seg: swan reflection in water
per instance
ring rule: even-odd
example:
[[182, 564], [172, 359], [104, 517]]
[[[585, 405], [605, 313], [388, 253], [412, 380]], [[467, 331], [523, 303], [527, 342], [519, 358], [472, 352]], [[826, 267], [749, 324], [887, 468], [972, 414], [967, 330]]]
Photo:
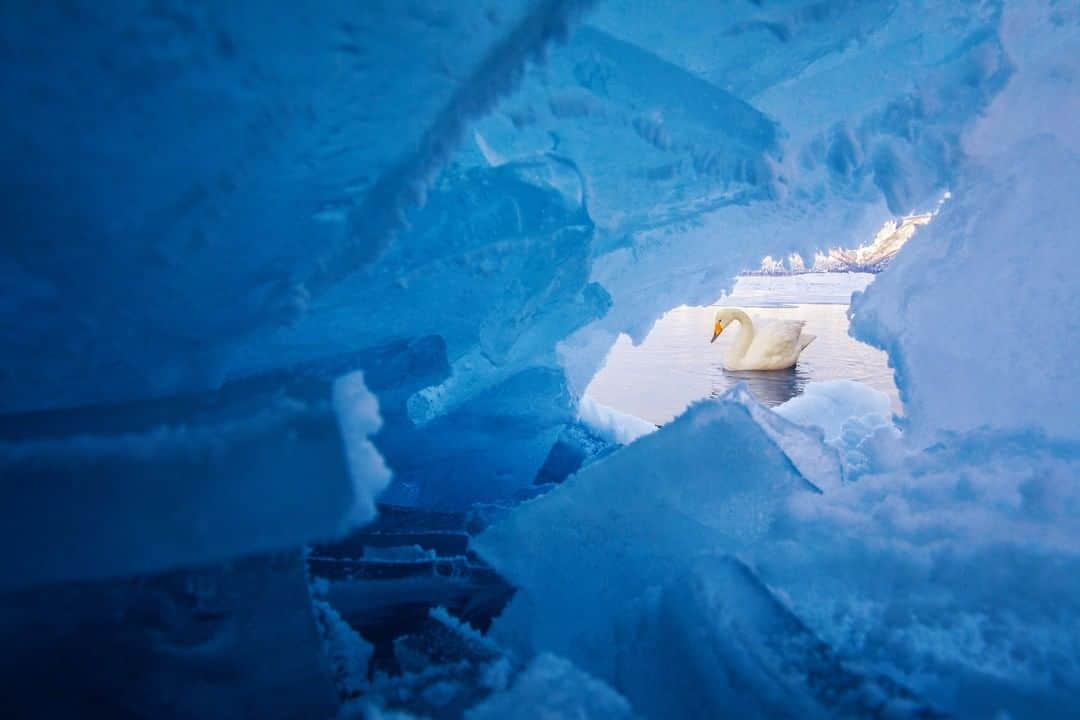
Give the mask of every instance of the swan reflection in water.
[[781, 404], [802, 393], [811, 378], [806, 370], [797, 365], [783, 370], [761, 371], [732, 371], [716, 366], [716, 372], [724, 378], [724, 382], [714, 386], [709, 396], [715, 398], [721, 396], [737, 383], [746, 382], [752, 394], [765, 405], [774, 406]]

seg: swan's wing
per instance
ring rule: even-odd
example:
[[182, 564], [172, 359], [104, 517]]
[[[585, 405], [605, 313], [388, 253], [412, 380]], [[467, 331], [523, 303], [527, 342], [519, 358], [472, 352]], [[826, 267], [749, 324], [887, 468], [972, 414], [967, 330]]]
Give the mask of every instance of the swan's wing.
[[758, 369], [767, 369], [790, 366], [792, 360], [805, 345], [800, 345], [804, 321], [773, 320], [762, 323], [756, 330], [754, 341], [746, 356]]
[[771, 320], [763, 324], [759, 332], [760, 338], [764, 345], [774, 348], [789, 350], [798, 346], [799, 341], [805, 321], [777, 320]]

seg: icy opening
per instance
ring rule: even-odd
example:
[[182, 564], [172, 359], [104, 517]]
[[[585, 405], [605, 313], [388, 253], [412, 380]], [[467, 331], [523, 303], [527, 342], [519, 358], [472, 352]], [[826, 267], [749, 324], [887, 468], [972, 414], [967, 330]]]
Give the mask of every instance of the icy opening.
[[[849, 337], [848, 304], [852, 293], [864, 290], [874, 277], [865, 273], [815, 273], [778, 276], [743, 276], [738, 279], [731, 294], [708, 306], [683, 306], [670, 311], [660, 318], [642, 343], [635, 345], [626, 334], [620, 336], [606, 358], [605, 365], [591, 381], [585, 395], [602, 404], [658, 424], [668, 423], [695, 400], [719, 396], [741, 381], [747, 383], [751, 392], [766, 405], [776, 406], [801, 394], [809, 383], [841, 379], [856, 380], [889, 396], [894, 412], [903, 412], [886, 353]], [[724, 352], [735, 340], [735, 332], [710, 345], [709, 338], [717, 306], [743, 306], [755, 321], [804, 320], [806, 330], [817, 337], [802, 353], [796, 366], [786, 370], [764, 371], [730, 371], [723, 367]]]

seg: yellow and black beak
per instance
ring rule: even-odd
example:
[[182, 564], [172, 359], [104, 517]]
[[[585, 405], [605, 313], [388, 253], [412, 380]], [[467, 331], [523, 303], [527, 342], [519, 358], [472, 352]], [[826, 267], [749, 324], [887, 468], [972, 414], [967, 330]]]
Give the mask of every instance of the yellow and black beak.
[[714, 333], [710, 342], [714, 342], [719, 336], [722, 333], [723, 329], [722, 323], [719, 320], [715, 322], [714, 329]]

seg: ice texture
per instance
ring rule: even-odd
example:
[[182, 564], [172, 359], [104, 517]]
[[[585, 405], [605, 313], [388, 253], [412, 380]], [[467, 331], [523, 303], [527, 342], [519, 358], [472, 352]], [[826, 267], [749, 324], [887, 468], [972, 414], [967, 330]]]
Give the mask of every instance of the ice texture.
[[519, 641], [525, 649], [549, 651], [566, 657], [605, 680], [613, 679], [615, 621], [649, 586], [663, 583], [695, 557], [718, 552], [736, 553], [770, 532], [783, 506], [794, 495], [820, 492], [799, 474], [789, 458], [753, 418], [743, 396], [696, 404], [671, 424], [586, 467], [546, 496], [524, 504], [483, 533], [476, 541], [476, 550], [520, 590], [499, 623], [502, 635], [521, 635]]
[[381, 425], [378, 406], [358, 371], [336, 378], [340, 370], [324, 366], [290, 370], [227, 383], [220, 390], [102, 407], [87, 407], [0, 416], [0, 475], [5, 485], [0, 541], [20, 551], [0, 554], [0, 589], [51, 582], [116, 577], [213, 563], [248, 554], [297, 547], [305, 543], [336, 538], [375, 517], [373, 498], [389, 481], [389, 472], [369, 439]]
[[547, 495], [521, 507], [479, 537], [476, 549], [519, 587], [519, 594], [496, 624], [494, 636], [522, 652], [556, 652], [610, 683], [648, 717], [715, 717], [728, 711], [747, 716], [830, 717], [883, 714], [932, 717], [934, 708], [903, 685], [874, 671], [852, 668], [735, 556], [752, 558], [788, 541], [792, 507], [813, 507], [822, 493], [801, 476], [783, 446], [798, 448], [809, 464], [808, 444], [817, 442], [819, 457], [830, 457], [821, 439], [772, 414], [740, 387], [718, 400], [699, 403], [664, 428], [591, 465]]
[[215, 385], [231, 366], [230, 352], [258, 333], [303, 316], [312, 301], [381, 252], [455, 146], [466, 125], [514, 87], [526, 62], [563, 35], [584, 4], [568, 0], [502, 2], [497, 10], [420, 1], [406, 8], [344, 2], [284, 7], [268, 13], [260, 2], [197, 6], [179, 0], [128, 3], [80, 0], [61, 6], [29, 4], [7, 10], [0, 34], [13, 62], [4, 66], [5, 101], [20, 111], [3, 113], [0, 154], [22, 172], [6, 176], [3, 187], [5, 300], [0, 308], [5, 346], [0, 408], [22, 410], [125, 399]]
[[832, 443], [839, 441], [849, 423], [877, 426], [888, 424], [892, 414], [890, 400], [886, 394], [860, 383], [848, 380], [829, 381], [809, 383], [802, 394], [774, 408], [776, 413], [796, 423], [817, 428], [822, 431], [825, 441]]
[[[291, 4], [76, 1], [8, 4], [0, 13], [0, 154], [8, 170], [0, 184], [0, 358], [1, 620], [13, 646], [2, 672], [15, 688], [43, 680], [58, 691], [40, 711], [163, 716], [331, 716], [340, 696], [367, 691], [359, 675], [366, 647], [317, 626], [298, 548], [371, 519], [377, 496], [401, 505], [460, 510], [482, 503], [498, 520], [476, 546], [519, 590], [494, 632], [521, 665], [439, 663], [402, 640], [416, 709], [503, 715], [507, 708], [603, 715], [932, 716], [1037, 718], [1080, 715], [1078, 421], [1075, 193], [1080, 181], [1080, 8], [1055, 0], [802, 0], [774, 2], [511, 0], [495, 4], [330, 2]], [[761, 259], [864, 244], [888, 220], [934, 209], [948, 190], [950, 198], [851, 308], [853, 334], [888, 351], [905, 409], [897, 421], [875, 397], [847, 384], [814, 389], [777, 415], [738, 389], [654, 431], [581, 397], [620, 332], [638, 342], [670, 307], [712, 302]], [[373, 694], [345, 708], [379, 717], [382, 704]]]
[[[865, 715], [983, 717], [1004, 711], [1015, 717], [1044, 717], [1072, 707], [1080, 682], [1080, 638], [1076, 626], [1080, 548], [1074, 521], [1080, 497], [1073, 479], [1080, 470], [1080, 449], [1073, 443], [1050, 441], [1038, 433], [977, 432], [951, 438], [928, 450], [918, 452], [891, 435], [883, 453], [864, 447], [857, 479], [816, 493], [781, 449], [786, 443], [804, 449], [816, 437], [785, 421], [775, 442], [762, 424], [773, 413], [734, 392], [723, 399], [693, 406], [671, 424], [584, 469], [558, 489], [519, 508], [480, 536], [477, 549], [521, 589], [494, 629], [497, 638], [521, 651], [556, 651], [610, 683], [648, 717], [712, 717], [724, 707], [738, 707], [747, 715], [815, 716]], [[816, 433], [820, 454], [828, 456], [822, 433]]]
[[614, 444], [625, 445], [656, 430], [657, 426], [638, 417], [621, 412], [597, 402], [587, 395], [581, 398], [578, 407], [578, 418], [596, 434]]
[[[887, 418], [887, 406], [851, 387], [820, 388], [784, 413], [817, 429], [839, 453], [851, 482], [793, 496], [769, 533], [738, 549], [748, 571], [859, 678], [886, 677], [896, 696], [889, 714], [1036, 717], [1073, 715], [1078, 687], [1075, 569], [1078, 546], [1074, 515], [1077, 463], [1075, 358], [1068, 328], [1076, 314], [1074, 223], [1069, 209], [1077, 171], [1076, 97], [1077, 9], [1057, 3], [1017, 2], [973, 10], [991, 31], [966, 34], [960, 48], [946, 49], [955, 22], [923, 24], [945, 5], [897, 7], [884, 24], [897, 33], [919, 26], [918, 52], [905, 42], [890, 46], [879, 27], [834, 59], [807, 58], [800, 80], [756, 90], [756, 104], [779, 118], [796, 107], [805, 116], [784, 126], [808, 167], [819, 161], [831, 178], [815, 197], [796, 186], [775, 204], [797, 203], [802, 221], [820, 200], [828, 215], [844, 208], [857, 179], [872, 181], [894, 212], [934, 186], [952, 190], [939, 215], [852, 306], [854, 332], [888, 351], [905, 404], [902, 437]], [[729, 545], [699, 539], [698, 521], [666, 530], [663, 511], [635, 516], [637, 494], [665, 497], [672, 482], [697, 483], [665, 452], [648, 459], [634, 451], [691, 431], [679, 421], [581, 472], [561, 489], [520, 508], [481, 540], [500, 543], [493, 557], [524, 589], [499, 626], [508, 642], [554, 648], [615, 685], [643, 712], [665, 717], [688, 691], [723, 696], [724, 678], [684, 671], [702, 654], [733, 640], [731, 633], [706, 634], [725, 615], [686, 606], [687, 589], [661, 576], [648, 553], [687, 541], [701, 552], [731, 553]], [[634, 269], [644, 270], [641, 289], [674, 269], [680, 298], [693, 298], [692, 273], [676, 271], [684, 257], [707, 269], [721, 242], [692, 227], [670, 240], [637, 232], [622, 275], [604, 274], [612, 312], [561, 346], [571, 373], [591, 374], [587, 358], [605, 321], [634, 334], [633, 314], [661, 293], [624, 293]], [[913, 94], [865, 117], [856, 133], [849, 119], [897, 86], [878, 77], [871, 88], [859, 80], [867, 73], [904, 72], [941, 50], [950, 59], [916, 80]], [[749, 704], [780, 698], [780, 709], [745, 707], [749, 713], [802, 715], [816, 695], [796, 677], [770, 674], [780, 685], [740, 697]], [[761, 637], [763, 618], [730, 586], [717, 594], [750, 637], [739, 661], [775, 647]], [[756, 29], [795, 46], [802, 29], [830, 14], [821, 6]], [[567, 572], [586, 562], [593, 537], [613, 545], [573, 580], [553, 566], [533, 576], [525, 566], [545, 546]], [[690, 550], [671, 563], [707, 587], [728, 577], [721, 568], [697, 569]], [[769, 211], [753, 229], [731, 228], [747, 248], [761, 227], [789, 238], [795, 229], [778, 227]], [[693, 57], [699, 72], [709, 72], [700, 44], [669, 42], [668, 57]], [[635, 37], [691, 36], [663, 23], [634, 25]], [[589, 610], [568, 607], [564, 595], [578, 586], [590, 589]], [[819, 116], [838, 121], [817, 140], [807, 130]], [[785, 61], [754, 48], [749, 68]], [[807, 663], [808, 644], [779, 664], [788, 669]], [[602, 475], [624, 456], [636, 458], [613, 479]], [[623, 613], [626, 641], [618, 643], [611, 617]], [[715, 237], [719, 226], [705, 212], [699, 221]], [[869, 19], [880, 7], [861, 3], [858, 18]], [[602, 258], [593, 272], [608, 273], [614, 268]], [[903, 149], [905, 142], [923, 145], [913, 156]], [[656, 489], [642, 492], [641, 478], [651, 478]], [[928, 16], [900, 22], [908, 11]], [[657, 643], [669, 654], [657, 661]]]
[[[903, 452], [901, 445], [901, 432], [893, 420], [891, 402], [888, 395], [851, 379], [809, 383], [802, 394], [774, 408], [775, 413], [795, 423], [819, 431], [826, 444], [836, 452], [840, 463], [839, 474], [845, 479], [851, 480], [874, 467], [890, 462], [890, 456]], [[799, 466], [803, 473], [821, 473], [824, 464], [812, 459]], [[819, 479], [817, 484], [826, 487], [832, 484]], [[813, 447], [818, 444], [811, 441], [809, 446]]]
[[[27, 107], [5, 115], [0, 152], [25, 173], [5, 181], [3, 276], [0, 410], [10, 412], [122, 402], [216, 390], [229, 380], [430, 337], [441, 353], [442, 376], [431, 363], [373, 389], [387, 409], [376, 444], [395, 477], [389, 494], [402, 503], [458, 508], [513, 496], [532, 484], [565, 427], [574, 422], [579, 398], [620, 331], [641, 339], [659, 314], [679, 304], [712, 302], [739, 268], [755, 266], [763, 255], [811, 254], [825, 245], [857, 246], [894, 215], [931, 207], [957, 177], [959, 136], [1005, 83], [1010, 69], [999, 40], [997, 6], [889, 2], [712, 6], [685, 1], [673, 8], [615, 1], [583, 16], [587, 3], [570, 0], [521, 1], [459, 10], [433, 0], [399, 8], [335, 3], [265, 15], [254, 3], [201, 9], [170, 1], [114, 9], [80, 1], [60, 10], [29, 5], [11, 11], [3, 42], [17, 62], [5, 66], [6, 92]], [[687, 42], [685, 28], [707, 28], [725, 43]]]
[[1080, 308], [1075, 271], [1078, 251], [1074, 218], [1075, 188], [1080, 176], [1080, 126], [1075, 122], [1079, 97], [1068, 79], [1080, 72], [1079, 9], [1068, 3], [1015, 2], [1005, 4], [999, 34], [1014, 70], [1008, 84], [965, 135], [952, 196], [934, 221], [915, 236], [896, 261], [852, 306], [854, 335], [888, 350], [912, 430], [924, 438], [937, 430], [967, 430], [985, 427], [1015, 430], [1035, 427], [1057, 438], [1080, 438], [1080, 383], [1076, 383], [1075, 321]]
[[466, 720], [553, 720], [557, 718], [575, 718], [581, 720], [631, 720], [636, 716], [628, 702], [604, 684], [582, 672], [564, 659], [548, 654], [541, 654], [518, 676], [512, 687], [487, 699], [467, 712], [465, 716]]
[[314, 612], [322, 643], [322, 651], [328, 662], [339, 696], [343, 699], [355, 698], [368, 688], [368, 667], [374, 649], [372, 645], [366, 641], [347, 623], [329, 603], [322, 599], [313, 599]]
[[[660, 314], [681, 304], [711, 304], [739, 270], [759, 265], [762, 255], [784, 256], [797, 251], [809, 261], [822, 246], [856, 246], [873, 237], [884, 221], [915, 210], [930, 211], [953, 182], [961, 132], [987, 105], [1008, 77], [1009, 65], [994, 31], [997, 8], [939, 3], [740, 3], [731, 7], [685, 1], [662, 8], [631, 2], [602, 3], [588, 18], [595, 32], [573, 34], [568, 45], [477, 126], [489, 147], [510, 160], [541, 149], [572, 159], [589, 184], [589, 207], [603, 252], [593, 263], [592, 276], [611, 295], [612, 309], [559, 344], [559, 352], [573, 390], [582, 392], [620, 331], [640, 341]], [[672, 72], [681, 67], [691, 78]]]
[[956, 438], [930, 451], [907, 456], [900, 465], [860, 477], [857, 481], [807, 502], [795, 501], [783, 539], [753, 555], [755, 566], [764, 581], [829, 645], [862, 667], [885, 671], [955, 716], [976, 718], [1003, 712], [1015, 717], [1064, 717], [1073, 713], [1080, 680], [1080, 638], [1076, 624], [1080, 549], [1074, 519], [1079, 497], [1074, 480], [1080, 465], [1077, 446], [1050, 442], [1033, 431], [1022, 433], [979, 432]]
[[341, 431], [345, 457], [350, 477], [353, 483], [355, 500], [351, 514], [346, 518], [343, 531], [354, 529], [371, 520], [376, 514], [375, 499], [387, 485], [390, 475], [381, 456], [369, 439], [381, 426], [377, 400], [364, 383], [362, 371], [355, 371], [335, 379], [332, 390], [333, 405]]
[[659, 588], [650, 589], [639, 604], [621, 624], [618, 636], [617, 678], [635, 707], [647, 717], [713, 718], [722, 716], [816, 718], [853, 717], [945, 717], [942, 713], [894, 680], [851, 669], [837, 653], [785, 607], [746, 564], [729, 556], [698, 560], [684, 573]]
[[302, 552], [293, 551], [244, 557], [225, 563], [147, 576], [25, 589], [0, 595], [0, 629], [5, 641], [0, 673], [4, 679], [3, 709], [7, 717], [28, 718], [94, 717], [261, 718], [333, 717], [339, 703], [330, 660], [324, 653], [309, 593]]

